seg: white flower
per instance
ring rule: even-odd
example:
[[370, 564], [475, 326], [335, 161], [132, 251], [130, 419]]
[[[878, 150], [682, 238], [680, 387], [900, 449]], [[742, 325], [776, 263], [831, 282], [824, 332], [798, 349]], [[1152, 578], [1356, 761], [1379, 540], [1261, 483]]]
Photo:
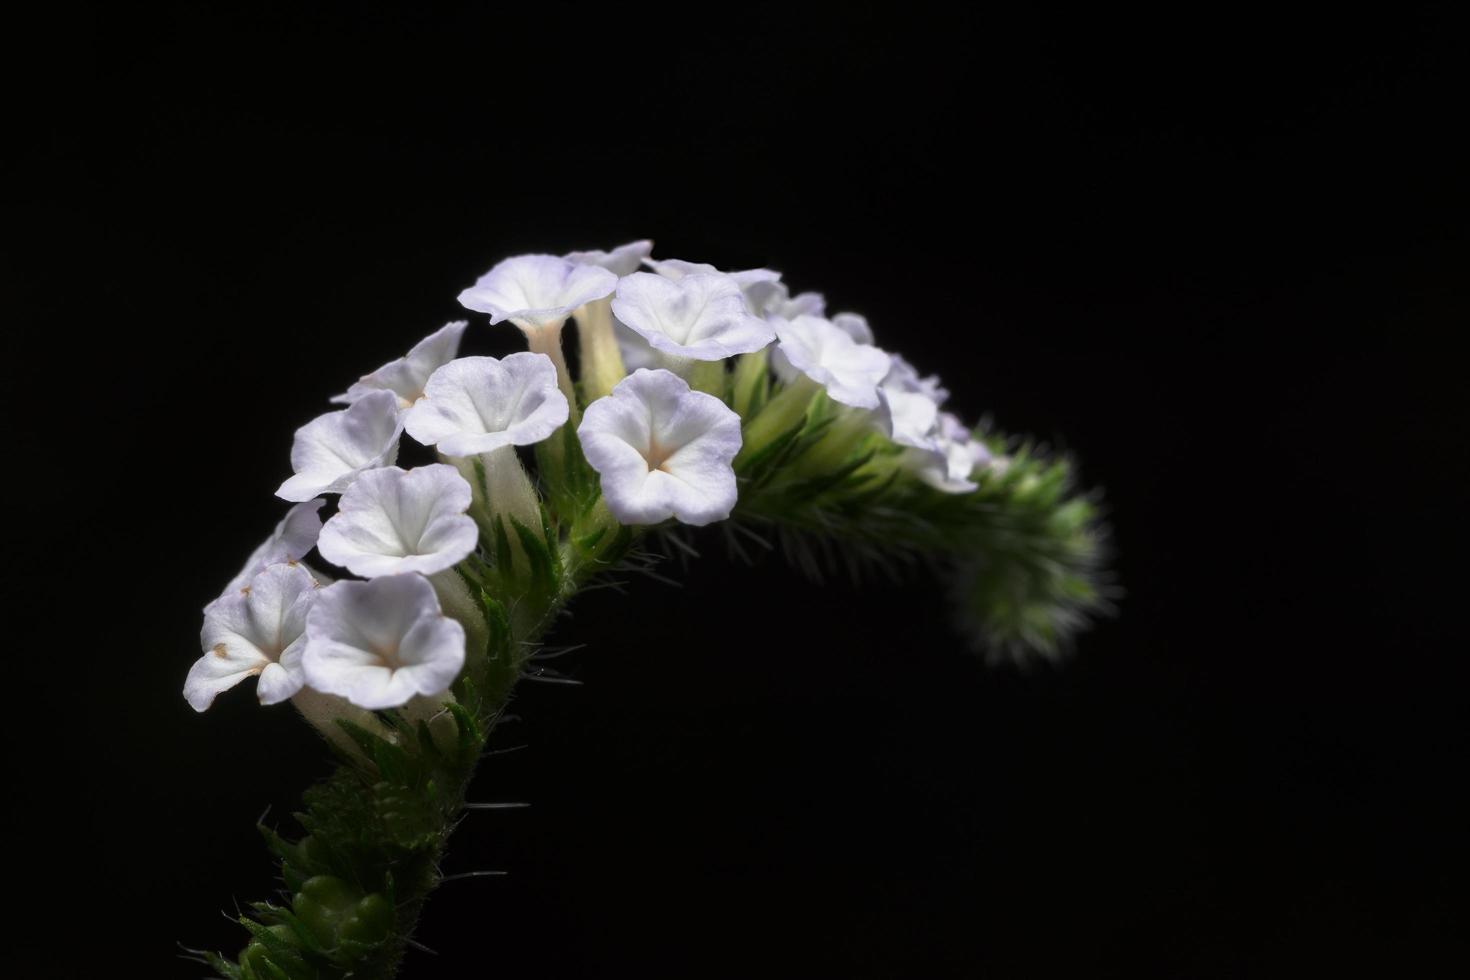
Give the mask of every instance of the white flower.
[[[802, 315], [822, 317], [825, 304], [820, 294], [804, 293], [792, 299], [775, 303], [764, 313], [769, 318], [778, 317], [789, 320]], [[831, 317], [830, 322], [860, 344], [873, 345], [873, 335], [865, 317], [852, 313], [841, 313]], [[777, 375], [783, 377], [794, 373], [778, 346], [770, 351], [770, 362]], [[816, 302], [802, 301], [809, 297], [816, 297]]]
[[296, 475], [285, 481], [276, 495], [289, 501], [305, 501], [324, 493], [341, 493], [363, 471], [390, 464], [395, 460], [402, 429], [398, 411], [398, 396], [389, 390], [369, 392], [344, 410], [323, 414], [296, 431], [291, 453], [292, 468]]
[[750, 288], [757, 283], [779, 281], [782, 273], [762, 268], [722, 272], [711, 264], [690, 262], [678, 259], [669, 259], [657, 260], [646, 257], [642, 262], [661, 276], [674, 280], [693, 274], [722, 274], [731, 276], [742, 289]]
[[860, 344], [874, 345], [874, 335], [866, 318], [859, 314], [847, 312], [834, 315], [831, 319], [832, 324], [847, 334], [855, 341]]
[[460, 293], [459, 302], [468, 309], [490, 314], [492, 324], [510, 319], [529, 334], [544, 328], [557, 329], [574, 310], [583, 304], [609, 295], [616, 288], [617, 276], [598, 265], [580, 264], [553, 255], [529, 254], [504, 259], [480, 278], [475, 285]]
[[662, 354], [709, 362], [762, 349], [775, 338], [774, 330], [762, 320], [749, 313], [739, 285], [732, 277], [717, 273], [692, 273], [675, 280], [647, 273], [632, 273], [619, 281], [612, 309], [617, 318]]
[[971, 434], [955, 415], [946, 412], [940, 414], [935, 434], [935, 449], [915, 454], [916, 470], [920, 478], [933, 487], [947, 493], [965, 493], [975, 490], [978, 486], [971, 478], [975, 468], [989, 464], [991, 457], [989, 451], [981, 441], [972, 438]]
[[432, 464], [407, 470], [392, 466], [365, 473], [342, 495], [338, 512], [323, 526], [317, 547], [325, 559], [365, 578], [416, 572], [428, 574], [449, 569], [473, 552], [479, 539], [475, 521], [465, 513], [473, 499], [471, 487], [452, 465]]
[[399, 397], [399, 408], [407, 408], [422, 396], [425, 382], [436, 369], [452, 360], [457, 352], [468, 321], [454, 321], [447, 324], [415, 345], [405, 356], [385, 364], [350, 386], [346, 393], [332, 397], [331, 402], [349, 404], [376, 390], [390, 390]]
[[602, 491], [610, 512], [623, 524], [651, 524], [672, 517], [690, 525], [703, 525], [728, 517], [737, 499], [736, 481], [731, 462], [741, 447], [741, 419], [715, 396], [691, 390], [684, 381], [666, 370], [639, 370], [618, 384], [610, 396], [594, 401], [586, 411], [578, 432], [587, 461], [601, 476]]
[[800, 315], [823, 316], [825, 312], [825, 297], [819, 292], [805, 292], [792, 297], [786, 285], [778, 280], [762, 280], [750, 284], [744, 291], [752, 313], [759, 316], [779, 316], [788, 320]]
[[639, 240], [618, 246], [609, 251], [597, 250], [576, 251], [567, 253], [564, 258], [573, 263], [599, 266], [619, 276], [626, 276], [639, 269], [642, 262], [650, 256], [653, 245], [652, 240]]
[[[945, 450], [941, 444], [957, 441], [958, 435], [942, 441], [939, 407], [950, 395], [941, 385], [937, 376], [920, 377], [916, 369], [900, 355], [892, 354], [890, 370], [879, 387], [880, 407], [878, 413], [878, 427], [896, 443], [911, 448], [939, 452], [942, 456]], [[949, 431], [963, 428], [952, 415]], [[948, 471], [947, 464], [940, 468]]]
[[938, 404], [942, 404], [948, 399], [950, 392], [943, 387], [938, 375], [921, 377], [916, 368], [900, 355], [892, 353], [890, 370], [881, 386], [887, 389], [924, 394]]
[[854, 407], [874, 409], [879, 407], [877, 388], [890, 369], [890, 355], [874, 347], [858, 343], [826, 319], [800, 315], [791, 321], [773, 317], [772, 322], [779, 340], [778, 349], [784, 359], [773, 359], [773, 365], [784, 381], [791, 382], [799, 373], [824, 386], [832, 400]]
[[316, 582], [303, 566], [275, 563], [252, 577], [247, 588], [230, 592], [205, 607], [201, 644], [204, 654], [190, 669], [184, 687], [184, 697], [197, 712], [206, 711], [218, 694], [251, 676], [258, 676], [257, 695], [262, 704], [276, 704], [293, 696], [304, 684], [301, 662], [306, 615], [318, 594]]
[[459, 457], [489, 452], [505, 446], [533, 444], [547, 438], [568, 420], [569, 402], [559, 389], [555, 365], [547, 355], [519, 351], [500, 360], [481, 356], [456, 359], [436, 370], [425, 385], [424, 396], [405, 415], [405, 427], [412, 437], [425, 445], [435, 445], [444, 455]]
[[247, 586], [251, 579], [271, 564], [299, 562], [316, 544], [322, 523], [319, 512], [326, 502], [321, 498], [294, 505], [271, 534], [251, 555], [242, 569], [223, 590], [222, 595], [234, 594]]
[[747, 307], [753, 314], [759, 314], [761, 305], [771, 293], [773, 284], [778, 284], [782, 274], [773, 270], [762, 268], [725, 272], [708, 263], [698, 263], [675, 259], [655, 260], [647, 257], [643, 263], [662, 277], [676, 281], [690, 275], [703, 274], [716, 274], [727, 275], [736, 282], [745, 298]]
[[929, 397], [919, 392], [909, 392], [880, 386], [878, 390], [880, 405], [877, 415], [879, 428], [894, 442], [903, 446], [925, 450], [936, 449], [936, 427], [938, 415], [938, 405]]
[[445, 692], [458, 676], [465, 659], [465, 631], [459, 623], [443, 614], [432, 585], [420, 575], [393, 575], [364, 582], [344, 581], [322, 590], [307, 617], [302, 663], [307, 683], [320, 692], [342, 696], [358, 707], [379, 710], [403, 705], [415, 695], [433, 696]]

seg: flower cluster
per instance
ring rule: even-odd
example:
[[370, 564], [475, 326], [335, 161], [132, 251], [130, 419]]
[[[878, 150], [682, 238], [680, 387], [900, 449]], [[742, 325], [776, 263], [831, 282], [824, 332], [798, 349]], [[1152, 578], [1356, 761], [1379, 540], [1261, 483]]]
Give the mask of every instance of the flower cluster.
[[[463, 598], [466, 580], [484, 588], [496, 570], [530, 562], [540, 547], [572, 549], [667, 520], [700, 526], [730, 518], [742, 494], [744, 467], [771, 456], [797, 432], [822, 430], [814, 459], [913, 480], [944, 494], [966, 494], [1004, 464], [944, 406], [949, 392], [900, 357], [878, 348], [866, 319], [853, 313], [828, 314], [821, 293], [792, 294], [779, 273], [766, 269], [723, 272], [710, 265], [652, 257], [652, 243], [640, 240], [609, 250], [504, 259], [459, 296], [463, 307], [520, 328], [530, 350], [502, 357], [458, 356], [468, 323], [451, 322], [330, 400], [340, 406], [297, 429], [290, 454], [291, 473], [277, 494], [294, 505], [219, 598], [205, 606], [201, 656], [187, 675], [184, 697], [201, 712], [223, 691], [254, 675], [262, 704], [302, 698], [370, 711], [449, 700], [485, 623]], [[437, 452], [439, 462], [405, 469], [397, 465], [403, 436]], [[574, 380], [562, 350], [567, 320], [577, 325], [578, 373]], [[335, 570], [331, 578], [305, 564], [312, 551]], [[875, 440], [882, 448], [850, 461], [854, 447]]]

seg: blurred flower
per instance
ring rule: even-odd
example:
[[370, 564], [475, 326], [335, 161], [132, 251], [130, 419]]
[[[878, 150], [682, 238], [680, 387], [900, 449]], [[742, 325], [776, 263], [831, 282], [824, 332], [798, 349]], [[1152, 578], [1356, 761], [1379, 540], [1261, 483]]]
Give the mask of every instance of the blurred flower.
[[773, 359], [773, 366], [787, 383], [803, 374], [824, 387], [834, 401], [857, 408], [876, 409], [879, 405], [877, 388], [890, 369], [889, 355], [875, 347], [858, 343], [827, 320], [810, 316], [799, 316], [792, 320], [773, 318], [772, 322], [779, 340], [778, 349], [783, 357], [779, 362]]
[[778, 280], [760, 280], [749, 285], [745, 293], [752, 313], [758, 316], [778, 316], [784, 319], [790, 319], [800, 315], [823, 316], [825, 312], [825, 297], [819, 292], [804, 292], [793, 297], [786, 285]]
[[620, 277], [628, 275], [638, 270], [642, 262], [650, 256], [653, 245], [652, 240], [640, 240], [617, 246], [610, 251], [590, 250], [569, 252], [563, 258], [573, 263], [598, 266], [607, 270]]
[[847, 334], [858, 344], [874, 345], [874, 336], [866, 318], [860, 314], [845, 312], [834, 315], [831, 319], [831, 323], [840, 330]]
[[902, 446], [925, 450], [934, 450], [936, 446], [936, 428], [939, 406], [929, 397], [921, 393], [880, 387], [878, 393], [880, 404], [877, 414], [878, 427], [894, 442]]
[[935, 433], [935, 443], [932, 451], [917, 453], [913, 458], [917, 475], [929, 485], [946, 493], [965, 493], [975, 490], [978, 486], [971, 478], [976, 468], [988, 464], [991, 458], [988, 450], [982, 442], [973, 438], [968, 430], [953, 413], [940, 413]]
[[882, 383], [882, 387], [892, 390], [921, 393], [941, 406], [949, 397], [949, 391], [943, 387], [938, 375], [921, 377], [915, 367], [899, 354], [890, 354], [891, 364], [889, 372]]

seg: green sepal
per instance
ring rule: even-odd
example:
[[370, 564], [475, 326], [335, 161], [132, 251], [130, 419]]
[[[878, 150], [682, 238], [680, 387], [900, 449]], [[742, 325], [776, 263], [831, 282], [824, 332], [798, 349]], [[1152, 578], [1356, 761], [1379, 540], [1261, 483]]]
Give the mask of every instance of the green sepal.
[[547, 595], [554, 595], [556, 591], [559, 567], [559, 558], [553, 549], [549, 548], [544, 535], [538, 535], [528, 527], [512, 517], [511, 524], [530, 565], [531, 586], [538, 586]]
[[302, 916], [310, 917], [308, 909], [302, 909], [302, 895], [298, 894], [293, 897], [294, 910], [263, 901], [251, 903], [251, 907], [261, 922], [273, 925], [283, 925], [290, 929], [302, 948], [313, 953], [324, 954], [334, 945], [332, 932], [326, 931], [320, 935], [306, 924]]
[[227, 980], [243, 980], [243, 973], [241, 967], [221, 954], [216, 952], [205, 951], [201, 954], [207, 964]]
[[759, 413], [768, 399], [769, 381], [768, 352], [764, 350], [742, 355], [737, 358], [730, 385], [731, 405], [734, 411], [743, 418], [750, 418]]
[[385, 896], [376, 892], [363, 896], [344, 920], [339, 932], [342, 943], [356, 943], [365, 946], [380, 944], [389, 937], [395, 926], [394, 908]]
[[503, 516], [496, 515], [493, 521], [493, 528], [496, 563], [496, 571], [502, 583], [510, 586], [515, 580], [516, 576], [514, 554], [511, 549], [510, 541], [505, 529]]
[[736, 461], [735, 467], [737, 474], [748, 476], [754, 479], [762, 475], [769, 475], [783, 458], [788, 448], [799, 439], [806, 427], [806, 417], [802, 419], [758, 449], [752, 451], [750, 456]]
[[390, 783], [407, 784], [411, 782], [414, 768], [406, 752], [400, 747], [346, 719], [337, 719], [336, 723], [342, 728], [374, 763], [382, 777]]
[[[301, 953], [300, 947], [287, 938], [296, 936], [290, 927], [283, 924], [266, 925], [246, 916], [241, 916], [237, 919], [250, 933], [255, 942], [248, 946], [241, 958], [243, 967], [250, 955], [251, 946], [255, 946], [269, 956], [265, 963], [275, 969], [284, 971], [279, 975], [289, 978], [294, 974], [299, 974], [305, 971], [307, 964]], [[250, 968], [260, 968], [260, 959], [250, 961]], [[278, 959], [284, 966], [271, 962]]]
[[467, 767], [473, 763], [482, 739], [479, 726], [470, 710], [458, 702], [451, 702], [446, 706], [456, 722], [458, 761], [462, 767]]
[[834, 420], [831, 416], [816, 421], [809, 416], [755, 453], [741, 466], [737, 467], [737, 475], [745, 475], [753, 491], [776, 482], [784, 469], [816, 445], [831, 426]]
[[[874, 452], [870, 450], [844, 464], [832, 472], [800, 480], [782, 487], [782, 492], [793, 497], [808, 498], [820, 496], [848, 481], [851, 476], [870, 462], [874, 456]], [[856, 486], [861, 486], [867, 480], [859, 480]]]
[[596, 475], [585, 459], [574, 427], [567, 423], [549, 437], [536, 445], [535, 454], [542, 491], [553, 512], [558, 515], [575, 514], [596, 492]]

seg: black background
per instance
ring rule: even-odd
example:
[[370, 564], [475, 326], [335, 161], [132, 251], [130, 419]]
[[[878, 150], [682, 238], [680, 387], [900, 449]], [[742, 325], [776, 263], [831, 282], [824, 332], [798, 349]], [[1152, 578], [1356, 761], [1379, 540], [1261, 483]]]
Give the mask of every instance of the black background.
[[[326, 758], [305, 726], [239, 691], [197, 718], [178, 694], [197, 647], [198, 612], [278, 518], [291, 434], [336, 392], [459, 312], [454, 295], [502, 256], [656, 239], [659, 254], [739, 267], [765, 264], [871, 318], [880, 341], [948, 381], [958, 410], [1075, 452], [1085, 483], [1105, 489], [1124, 601], [1062, 667], [987, 669], [954, 639], [935, 583], [813, 587], [776, 560], [742, 569], [708, 535], [680, 590], [650, 582], [580, 600], [556, 639], [590, 644], [563, 663], [584, 687], [526, 686], [495, 744], [528, 748], [486, 761], [471, 798], [531, 801], [529, 811], [471, 815], [454, 838], [445, 871], [508, 869], [508, 878], [452, 881], [433, 898], [403, 976], [951, 976], [1247, 976], [1353, 969], [1405, 976], [1464, 957], [1462, 631], [1465, 368], [1450, 352], [1468, 320], [1462, 32], [1439, 7], [1357, 15], [1224, 7], [1208, 12], [939, 12], [911, 4], [815, 11], [775, 3], [675, 9], [542, 3], [532, 8], [55, 7], [47, 23], [7, 31], [7, 355], [13, 381], [6, 614], [11, 620], [7, 889], [27, 902], [0, 953], [24, 976], [200, 976], [174, 944], [235, 950], [244, 935], [220, 914], [275, 887], [251, 823], [268, 805], [280, 825]], [[467, 348], [507, 352], [514, 337], [479, 322]]]

